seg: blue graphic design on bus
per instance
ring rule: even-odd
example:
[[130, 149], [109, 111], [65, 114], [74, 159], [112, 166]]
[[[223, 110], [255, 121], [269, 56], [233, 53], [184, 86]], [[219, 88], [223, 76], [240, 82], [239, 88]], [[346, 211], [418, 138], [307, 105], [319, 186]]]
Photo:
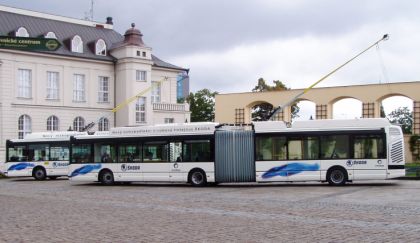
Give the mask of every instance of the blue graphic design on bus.
[[10, 171], [14, 170], [19, 171], [17, 170], [22, 170], [27, 168], [31, 168], [35, 167], [35, 164], [31, 163], [24, 162], [22, 163], [15, 164], [11, 166], [10, 166], [8, 170]]
[[291, 164], [287, 164], [280, 166], [271, 168], [271, 169], [266, 172], [262, 175], [262, 178], [265, 179], [271, 178], [277, 176], [282, 176], [284, 177], [294, 175], [300, 173], [304, 171], [316, 171], [320, 168], [319, 164], [315, 164], [295, 163], [289, 163]]
[[101, 164], [98, 164], [94, 165], [86, 165], [79, 168], [75, 170], [71, 173], [70, 177], [74, 177], [79, 175], [83, 175], [93, 171], [94, 170], [99, 169], [101, 168]]

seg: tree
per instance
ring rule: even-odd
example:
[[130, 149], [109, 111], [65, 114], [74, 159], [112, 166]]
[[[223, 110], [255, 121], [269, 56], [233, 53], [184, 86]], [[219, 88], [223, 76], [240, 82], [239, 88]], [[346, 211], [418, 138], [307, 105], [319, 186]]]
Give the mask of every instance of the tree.
[[191, 115], [191, 122], [195, 122], [214, 121], [214, 112], [215, 100], [215, 96], [218, 92], [212, 92], [208, 89], [202, 89], [193, 94], [192, 91], [186, 99], [187, 103], [189, 103], [190, 107]]
[[[288, 90], [291, 88], [289, 88], [282, 82], [278, 80], [274, 80], [272, 86], [267, 84], [265, 80], [263, 78], [259, 78], [257, 82], [257, 84], [252, 90], [252, 92], [256, 92], [277, 91]], [[274, 106], [268, 103], [262, 103], [253, 107], [252, 112], [252, 120], [255, 121], [263, 121], [267, 119], [269, 115], [273, 112]], [[299, 108], [296, 103], [291, 106], [292, 111], [291, 113], [292, 119], [299, 117], [298, 112], [299, 112]]]
[[395, 123], [401, 126], [402, 129], [404, 134], [411, 134], [412, 132], [412, 127], [413, 119], [412, 112], [407, 108], [409, 107], [400, 107], [388, 114], [388, 117], [391, 123]]

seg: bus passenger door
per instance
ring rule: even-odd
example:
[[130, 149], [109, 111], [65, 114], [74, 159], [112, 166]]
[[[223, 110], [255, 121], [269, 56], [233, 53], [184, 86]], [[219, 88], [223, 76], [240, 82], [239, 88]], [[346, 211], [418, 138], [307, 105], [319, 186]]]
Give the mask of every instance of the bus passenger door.
[[187, 172], [188, 163], [185, 163], [183, 158], [182, 157], [182, 142], [171, 142], [169, 145], [169, 161], [170, 159], [169, 168], [169, 175], [170, 181], [179, 182], [184, 182], [188, 179], [186, 179], [188, 171]]

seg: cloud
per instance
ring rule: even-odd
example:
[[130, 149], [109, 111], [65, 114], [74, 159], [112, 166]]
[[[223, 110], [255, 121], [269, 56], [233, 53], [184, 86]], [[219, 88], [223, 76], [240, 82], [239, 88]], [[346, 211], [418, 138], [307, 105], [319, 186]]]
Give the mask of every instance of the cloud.
[[320, 78], [381, 38], [384, 33], [390, 33], [390, 40], [380, 43], [379, 50], [375, 47], [364, 54], [324, 81], [320, 86], [330, 86], [407, 81], [416, 81], [420, 76], [420, 70], [416, 66], [420, 59], [414, 50], [419, 49], [420, 41], [420, 32], [413, 31], [420, 27], [418, 23], [414, 23], [403, 18], [398, 21], [365, 25], [348, 33], [332, 36], [325, 36], [307, 35], [296, 37], [284, 38], [251, 44], [242, 44], [226, 50], [216, 51], [199, 52], [188, 55], [182, 55], [169, 59], [173, 62], [191, 68], [192, 89], [199, 89], [204, 87], [224, 93], [250, 91], [259, 77], [263, 77], [267, 80], [281, 80], [288, 86], [294, 88], [305, 88]]

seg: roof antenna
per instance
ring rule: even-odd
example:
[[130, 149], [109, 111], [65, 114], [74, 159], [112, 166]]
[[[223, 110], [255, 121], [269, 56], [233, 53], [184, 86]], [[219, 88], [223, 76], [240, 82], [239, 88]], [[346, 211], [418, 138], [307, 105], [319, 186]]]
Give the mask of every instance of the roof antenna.
[[89, 21], [93, 21], [94, 9], [94, 0], [91, 0], [91, 4], [89, 12], [85, 12], [85, 17], [84, 19]]

